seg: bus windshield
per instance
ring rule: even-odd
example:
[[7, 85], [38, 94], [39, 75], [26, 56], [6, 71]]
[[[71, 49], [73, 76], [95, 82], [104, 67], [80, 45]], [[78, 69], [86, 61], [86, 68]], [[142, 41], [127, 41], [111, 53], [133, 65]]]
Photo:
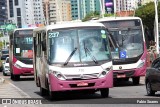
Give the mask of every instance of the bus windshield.
[[[123, 21], [105, 22], [106, 27], [107, 25], [110, 32], [113, 36], [113, 37], [118, 44], [119, 46], [119, 48], [115, 49], [111, 48], [112, 57], [113, 59], [130, 58], [134, 58], [139, 56], [142, 55], [143, 51], [143, 44], [144, 46], [143, 38], [143, 34], [141, 25], [139, 20], [135, 20], [127, 21], [121, 20]], [[110, 27], [109, 29], [109, 25], [111, 25]], [[112, 22], [112, 26], [111, 24]]]
[[48, 31], [49, 51], [49, 57], [50, 63], [63, 63], [67, 64], [69, 61], [69, 63], [90, 62], [97, 64], [103, 61], [109, 61], [111, 60], [107, 35], [107, 33], [105, 29], [99, 28], [95, 27], [97, 28], [81, 28], [67, 29], [51, 30]]
[[32, 53], [32, 47], [33, 41], [32, 36], [33, 30], [18, 30], [20, 31], [15, 31], [14, 36], [14, 52], [15, 56], [19, 57], [28, 58], [32, 58], [33, 54]]

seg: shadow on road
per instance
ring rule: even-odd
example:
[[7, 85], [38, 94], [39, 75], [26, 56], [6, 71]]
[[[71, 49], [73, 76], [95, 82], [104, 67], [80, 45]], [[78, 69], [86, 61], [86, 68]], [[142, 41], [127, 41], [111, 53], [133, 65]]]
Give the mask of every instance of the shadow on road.
[[34, 81], [34, 76], [21, 76], [20, 79], [15, 81], [15, 82], [22, 81]]
[[141, 83], [137, 85], [134, 85], [132, 81], [128, 80], [130, 81], [120, 80], [115, 80], [114, 83], [114, 87], [121, 87], [134, 86], [143, 86], [144, 84], [145, 83]]
[[[160, 93], [155, 93], [155, 95], [150, 97], [156, 98], [158, 98], [156, 97], [160, 98]], [[147, 95], [146, 95], [144, 96], [149, 96]]]
[[[81, 91], [83, 92], [77, 91], [68, 91], [70, 92], [66, 91], [68, 92], [64, 92], [56, 93], [56, 94], [55, 98], [51, 100], [50, 99], [48, 96], [49, 95], [43, 96], [45, 103], [50, 103], [50, 102], [58, 104], [59, 103], [66, 103], [70, 104], [69, 103], [71, 104], [73, 101], [75, 104], [77, 99], [78, 102], [76, 103], [81, 103], [80, 102], [82, 99], [83, 104], [85, 99], [87, 100], [85, 101], [92, 100], [99, 100], [104, 99], [106, 98], [102, 98], [99, 92], [99, 94], [97, 93], [89, 93], [85, 92]], [[40, 92], [34, 92], [37, 94], [41, 96]], [[70, 100], [71, 100], [71, 102], [67, 101]], [[107, 98], [111, 98], [110, 96]], [[87, 102], [85, 102], [86, 104]]]

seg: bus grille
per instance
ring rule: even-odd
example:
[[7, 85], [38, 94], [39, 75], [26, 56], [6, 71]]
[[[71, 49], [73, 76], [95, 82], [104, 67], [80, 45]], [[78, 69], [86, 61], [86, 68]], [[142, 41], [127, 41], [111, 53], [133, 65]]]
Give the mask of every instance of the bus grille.
[[90, 79], [94, 79], [98, 78], [99, 73], [95, 73], [93, 74], [84, 74], [70, 75], [65, 75], [66, 79], [69, 80], [77, 80]]

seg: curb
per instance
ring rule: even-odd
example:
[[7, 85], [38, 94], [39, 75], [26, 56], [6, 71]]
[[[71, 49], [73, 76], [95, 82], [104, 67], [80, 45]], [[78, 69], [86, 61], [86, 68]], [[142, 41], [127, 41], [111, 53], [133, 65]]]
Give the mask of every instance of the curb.
[[32, 98], [30, 96], [18, 87], [11, 83], [7, 81], [5, 81], [5, 79], [0, 77], [0, 98]]
[[31, 98], [29, 95], [24, 92], [19, 88], [14, 85], [15, 84], [9, 83], [11, 85], [16, 89], [21, 96], [23, 96], [23, 98]]

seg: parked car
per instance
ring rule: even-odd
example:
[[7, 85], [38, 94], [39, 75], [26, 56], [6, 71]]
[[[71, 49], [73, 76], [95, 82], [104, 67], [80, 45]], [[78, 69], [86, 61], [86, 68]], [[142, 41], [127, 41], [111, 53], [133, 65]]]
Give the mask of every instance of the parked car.
[[9, 58], [9, 50], [7, 49], [2, 49], [0, 53], [1, 53], [0, 56], [1, 59], [0, 64], [0, 71], [4, 70], [3, 69], [3, 64], [2, 64], [5, 60], [8, 56]]
[[155, 95], [155, 92], [160, 91], [160, 58], [156, 58], [158, 59], [155, 59], [151, 65], [151, 67], [147, 68], [145, 79], [145, 82], [147, 94], [148, 95], [150, 96]]
[[9, 57], [7, 57], [5, 61], [3, 63], [3, 70], [2, 71], [4, 76], [10, 75], [10, 71], [9, 62]]

